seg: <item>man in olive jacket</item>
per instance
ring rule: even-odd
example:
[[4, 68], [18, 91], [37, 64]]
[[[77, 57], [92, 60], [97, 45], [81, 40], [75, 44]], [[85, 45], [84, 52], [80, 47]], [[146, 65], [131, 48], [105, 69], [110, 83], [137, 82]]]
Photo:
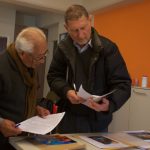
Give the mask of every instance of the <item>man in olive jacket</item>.
[[[59, 43], [50, 66], [48, 74], [48, 82], [51, 90], [55, 91], [60, 98], [58, 105], [58, 111], [65, 111], [66, 113], [63, 119], [59, 125], [57, 131], [60, 133], [68, 133], [91, 132], [100, 132], [108, 130], [108, 126], [112, 119], [112, 114], [117, 110], [127, 101], [130, 96], [131, 88], [131, 81], [127, 70], [126, 65], [118, 49], [117, 45], [110, 40], [104, 37], [99, 35], [93, 27], [91, 27], [91, 17], [83, 6], [77, 5], [73, 5], [67, 9], [65, 16], [65, 26], [68, 32], [67, 37]], [[117, 90], [109, 96], [102, 99], [102, 101], [98, 103], [90, 99], [87, 106], [82, 104], [85, 100], [76, 94], [79, 89], [80, 85], [88, 92], [94, 95], [102, 95], [115, 89]]]

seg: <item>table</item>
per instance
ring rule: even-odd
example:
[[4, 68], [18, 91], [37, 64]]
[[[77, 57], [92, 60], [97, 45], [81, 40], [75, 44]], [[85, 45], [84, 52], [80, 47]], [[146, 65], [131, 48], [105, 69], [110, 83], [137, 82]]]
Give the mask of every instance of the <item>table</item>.
[[137, 149], [143, 146], [146, 148], [144, 149], [150, 148], [150, 143], [144, 141], [140, 139], [127, 134], [128, 133], [124, 133], [120, 132], [122, 133], [95, 133], [77, 134], [62, 134], [60, 135], [66, 136], [73, 140], [77, 142], [77, 143], [70, 144], [56, 145], [52, 145], [38, 144], [27, 140], [28, 137], [13, 137], [9, 140], [12, 146], [16, 148], [18, 150], [97, 150], [101, 149], [92, 144], [91, 144], [80, 138], [82, 135], [85, 136], [100, 136], [100, 135], [108, 137], [114, 140], [115, 140], [119, 141], [130, 146], [136, 146], [136, 148], [130, 148], [130, 150], [139, 150]]
[[[41, 144], [42, 145], [37, 145], [28, 141], [27, 138], [29, 137], [11, 137], [10, 140], [9, 139], [11, 145], [18, 150], [31, 150], [29, 149], [34, 150], [77, 150], [75, 149], [82, 150], [98, 150], [100, 149], [91, 144], [79, 138], [79, 135], [81, 134], [62, 134], [65, 135], [73, 140], [77, 141], [77, 143], [73, 144], [67, 144], [61, 145], [49, 146]], [[85, 133], [84, 135], [86, 135]]]

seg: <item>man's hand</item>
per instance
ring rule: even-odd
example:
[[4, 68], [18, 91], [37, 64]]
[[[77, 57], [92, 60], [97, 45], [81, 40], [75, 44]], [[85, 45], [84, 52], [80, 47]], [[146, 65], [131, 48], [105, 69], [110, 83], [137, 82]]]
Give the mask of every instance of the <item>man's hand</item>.
[[43, 118], [51, 113], [50, 112], [49, 110], [42, 107], [38, 105], [36, 108], [37, 112], [38, 115]]
[[4, 119], [0, 124], [0, 131], [5, 137], [16, 136], [22, 133], [21, 129], [18, 128], [20, 127], [15, 127], [16, 125], [14, 122], [6, 119]]
[[102, 111], [107, 112], [105, 111], [109, 111], [109, 100], [105, 98], [104, 97], [101, 101], [101, 103], [98, 103], [92, 100], [93, 99], [88, 100], [88, 107], [89, 107], [94, 110], [98, 112]]
[[67, 97], [70, 101], [72, 104], [79, 104], [84, 102], [85, 100], [78, 96], [77, 97], [76, 91], [72, 90], [69, 90], [67, 93]]

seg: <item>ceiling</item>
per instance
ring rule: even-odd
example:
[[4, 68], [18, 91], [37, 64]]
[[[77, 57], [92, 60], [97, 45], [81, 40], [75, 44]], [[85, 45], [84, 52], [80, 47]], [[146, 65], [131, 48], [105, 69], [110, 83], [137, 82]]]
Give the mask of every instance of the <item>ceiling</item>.
[[67, 8], [69, 6], [73, 4], [80, 4], [86, 7], [89, 12], [96, 12], [102, 10], [103, 10], [114, 7], [131, 3], [139, 1], [140, 0], [0, 0], [0, 4], [5, 5], [11, 7], [15, 7], [16, 10], [20, 12], [30, 13], [35, 14], [40, 14], [44, 12], [59, 13], [63, 14]]

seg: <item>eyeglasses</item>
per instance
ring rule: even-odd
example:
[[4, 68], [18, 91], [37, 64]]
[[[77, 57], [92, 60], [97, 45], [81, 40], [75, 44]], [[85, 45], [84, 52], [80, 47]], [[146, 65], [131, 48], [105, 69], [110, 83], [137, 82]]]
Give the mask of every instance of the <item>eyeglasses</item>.
[[38, 62], [42, 61], [43, 59], [44, 61], [49, 51], [47, 49], [44, 53], [39, 55], [40, 56], [35, 57], [32, 55], [31, 54], [33, 61]]

